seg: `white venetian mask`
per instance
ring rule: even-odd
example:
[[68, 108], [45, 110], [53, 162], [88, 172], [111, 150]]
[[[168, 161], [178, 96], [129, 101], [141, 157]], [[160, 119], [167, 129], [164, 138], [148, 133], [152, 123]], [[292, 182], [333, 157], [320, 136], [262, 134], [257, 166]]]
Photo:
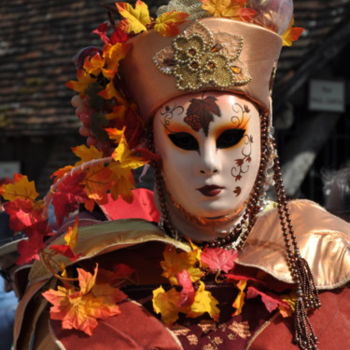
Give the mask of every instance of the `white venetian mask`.
[[167, 190], [174, 202], [190, 214], [194, 216], [213, 219], [229, 215], [240, 209], [246, 202], [253, 187], [257, 175], [260, 162], [260, 120], [259, 113], [255, 105], [243, 98], [228, 93], [208, 92], [182, 96], [175, 99], [162, 106], [156, 113], [153, 126], [155, 151], [160, 155], [162, 162], [162, 173]]

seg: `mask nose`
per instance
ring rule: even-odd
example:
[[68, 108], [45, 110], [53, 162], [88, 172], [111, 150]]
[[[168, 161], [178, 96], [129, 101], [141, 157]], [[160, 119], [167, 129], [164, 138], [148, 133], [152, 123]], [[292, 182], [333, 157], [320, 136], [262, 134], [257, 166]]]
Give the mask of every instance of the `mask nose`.
[[199, 169], [199, 173], [203, 175], [212, 175], [219, 172], [220, 169], [219, 164], [219, 159], [217, 154], [215, 145], [205, 145], [201, 151], [201, 163]]

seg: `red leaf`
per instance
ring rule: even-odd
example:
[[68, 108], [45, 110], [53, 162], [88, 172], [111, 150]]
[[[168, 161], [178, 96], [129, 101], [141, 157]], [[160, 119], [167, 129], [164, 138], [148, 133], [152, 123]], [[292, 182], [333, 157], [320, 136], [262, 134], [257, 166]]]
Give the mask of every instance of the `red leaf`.
[[12, 201], [8, 202], [4, 204], [4, 208], [6, 212], [10, 218], [10, 228], [14, 231], [22, 231], [27, 228], [39, 222], [44, 220], [42, 217], [42, 207], [35, 207], [33, 201], [26, 199], [21, 199], [19, 198]]
[[182, 307], [191, 305], [193, 303], [195, 295], [195, 290], [192, 283], [190, 274], [187, 270], [184, 270], [176, 275], [178, 282], [182, 287], [182, 289], [180, 293], [180, 304]]
[[233, 269], [235, 263], [234, 262], [237, 257], [237, 252], [234, 250], [228, 250], [221, 248], [205, 248], [201, 255], [201, 261], [203, 265], [207, 267], [213, 272], [221, 271], [228, 272]]
[[119, 25], [114, 31], [112, 34], [110, 39], [111, 43], [111, 44], [122, 43], [126, 42], [129, 38], [128, 34], [123, 31], [120, 27]]
[[251, 281], [262, 283], [263, 283], [262, 281], [252, 277], [248, 276], [232, 274], [233, 273], [228, 273], [230, 274], [225, 274], [224, 277], [230, 280], [238, 281], [242, 280]]
[[101, 23], [96, 29], [92, 31], [92, 33], [98, 35], [102, 41], [106, 44], [110, 44], [110, 40], [107, 35], [107, 30], [108, 32], [109, 27], [108, 23]]
[[55, 209], [56, 220], [58, 225], [61, 226], [65, 217], [70, 213], [76, 210], [81, 203], [88, 199], [86, 194], [85, 194], [83, 185], [81, 185], [82, 180], [86, 177], [84, 172], [78, 172], [68, 177], [66, 177], [54, 192], [52, 202]]
[[77, 260], [80, 256], [80, 254], [75, 254], [72, 250], [68, 245], [51, 245], [49, 248], [57, 253], [62, 255], [70, 259], [72, 262]]
[[270, 295], [260, 291], [254, 287], [248, 287], [247, 298], [249, 299], [254, 298], [260, 295], [263, 303], [268, 311], [271, 312], [276, 309], [279, 305], [284, 305], [282, 306], [288, 307], [288, 304], [280, 300], [277, 296], [270, 294]]
[[39, 260], [39, 254], [40, 250], [44, 248], [45, 246], [43, 238], [43, 235], [38, 232], [36, 232], [31, 235], [28, 240], [24, 240], [18, 243], [18, 249], [19, 257], [16, 263], [19, 265], [21, 265], [29, 263], [33, 260]]

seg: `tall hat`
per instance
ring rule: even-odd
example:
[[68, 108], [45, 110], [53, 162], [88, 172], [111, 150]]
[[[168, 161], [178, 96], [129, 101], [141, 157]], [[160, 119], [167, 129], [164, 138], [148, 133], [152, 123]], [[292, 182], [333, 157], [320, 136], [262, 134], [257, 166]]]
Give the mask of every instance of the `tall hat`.
[[126, 59], [122, 61], [120, 73], [130, 96], [138, 105], [141, 116], [146, 119], [150, 118], [160, 106], [173, 98], [189, 92], [215, 90], [241, 94], [257, 104], [263, 113], [270, 113], [270, 91], [274, 72], [283, 42], [281, 34], [285, 32], [290, 22], [293, 10], [292, 0], [249, 1], [250, 8], [241, 7], [233, 1], [222, 9], [214, 9], [209, 1], [203, 1], [203, 8], [208, 11], [197, 11], [201, 4], [199, 1], [174, 0], [164, 10], [182, 9], [186, 7], [192, 11], [196, 19], [191, 18], [179, 27], [179, 34], [174, 37], [161, 36], [154, 30], [145, 31], [129, 40], [131, 47]]

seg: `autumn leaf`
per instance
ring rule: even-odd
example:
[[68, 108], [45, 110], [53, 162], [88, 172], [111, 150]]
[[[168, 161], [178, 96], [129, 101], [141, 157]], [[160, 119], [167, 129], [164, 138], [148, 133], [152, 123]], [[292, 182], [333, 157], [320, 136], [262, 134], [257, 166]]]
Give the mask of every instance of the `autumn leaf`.
[[119, 307], [115, 303], [126, 295], [107, 285], [95, 285], [98, 269], [96, 266], [94, 275], [80, 268], [77, 268], [79, 284], [79, 289], [75, 288], [67, 288], [60, 286], [55, 290], [51, 289], [43, 293], [43, 296], [53, 305], [50, 309], [50, 317], [54, 320], [62, 320], [62, 329], [75, 329], [80, 330], [88, 335], [92, 335], [92, 333], [98, 324], [96, 319], [105, 319], [120, 313]]
[[135, 270], [128, 265], [124, 264], [120, 264], [114, 265], [112, 271], [100, 268], [99, 271], [97, 278], [97, 282], [100, 284], [108, 283], [112, 286], [119, 285], [124, 281], [130, 279], [130, 277], [134, 274]]
[[84, 95], [86, 90], [88, 89], [90, 85], [96, 81], [96, 78], [93, 77], [88, 73], [81, 69], [77, 71], [77, 81], [72, 80], [68, 81], [65, 85], [69, 88], [77, 92], [81, 95]]
[[69, 165], [67, 165], [57, 170], [50, 175], [50, 178], [55, 178], [54, 182], [58, 181], [60, 179], [66, 174], [70, 172], [73, 168], [73, 166]]
[[73, 147], [72, 150], [75, 155], [81, 159], [81, 160], [75, 163], [75, 167], [83, 163], [90, 161], [90, 160], [99, 159], [103, 157], [103, 153], [96, 148], [96, 147], [92, 145], [92, 146], [81, 145], [79, 146]]
[[191, 280], [191, 276], [187, 270], [183, 270], [183, 271], [177, 274], [176, 277], [179, 284], [182, 288], [180, 292], [180, 305], [181, 307], [185, 307], [191, 305], [194, 301], [195, 294], [195, 290], [193, 284]]
[[202, 3], [202, 8], [206, 11], [211, 15], [215, 17], [234, 18], [240, 18], [240, 11], [245, 5], [248, 0], [200, 0]]
[[201, 255], [201, 262], [203, 266], [209, 268], [210, 271], [215, 273], [219, 271], [228, 272], [233, 269], [235, 263], [234, 263], [237, 257], [237, 251], [233, 250], [228, 250], [221, 248], [205, 248]]
[[233, 314], [233, 316], [241, 315], [245, 300], [245, 295], [246, 295], [245, 291], [244, 291], [247, 285], [247, 280], [242, 280], [238, 282], [236, 286], [238, 288], [239, 292], [237, 296], [232, 305], [236, 310]]
[[110, 39], [108, 37], [107, 32], [109, 28], [109, 27], [108, 23], [101, 23], [97, 28], [92, 31], [92, 34], [95, 34], [99, 36], [103, 43], [108, 44], [110, 43]]
[[270, 295], [261, 291], [260, 292], [257, 288], [250, 286], [252, 287], [248, 287], [247, 296], [248, 299], [254, 298], [261, 295], [261, 299], [264, 304], [266, 308], [270, 313], [282, 304], [286, 309], [289, 305], [276, 296], [271, 294]]
[[52, 203], [55, 210], [55, 214], [58, 225], [61, 225], [65, 217], [70, 213], [74, 211], [78, 208], [79, 204], [84, 203], [88, 199], [83, 187], [82, 182], [85, 177], [85, 172], [81, 171], [77, 171], [72, 174], [66, 179], [60, 183], [52, 194]]
[[296, 298], [297, 297], [290, 295], [286, 295], [288, 296], [281, 296], [281, 301], [282, 299], [283, 304], [278, 305], [279, 311], [284, 318], [289, 317], [293, 314], [295, 310]]
[[256, 18], [257, 12], [257, 11], [253, 9], [247, 8], [242, 8], [238, 11], [238, 15], [241, 20], [242, 21], [246, 22], [250, 22], [255, 16]]
[[166, 277], [172, 285], [178, 285], [179, 283], [177, 278], [178, 274], [185, 270], [189, 273], [192, 282], [198, 281], [205, 273], [198, 268], [194, 266], [198, 262], [196, 253], [195, 251], [185, 252], [178, 252], [175, 248], [171, 246], [167, 246], [164, 250], [163, 255], [164, 260], [161, 261], [161, 266], [163, 270], [162, 276]]
[[167, 325], [173, 324], [178, 318], [178, 315], [180, 311], [180, 293], [174, 288], [169, 289], [171, 290], [165, 291], [163, 287], [159, 287], [153, 291], [153, 296], [152, 300], [153, 308], [156, 313], [161, 314], [162, 321]]
[[105, 203], [107, 200], [107, 195], [112, 185], [112, 177], [113, 173], [109, 168], [102, 165], [96, 166], [90, 168], [86, 170], [86, 175], [82, 183], [84, 186], [84, 190], [88, 197], [89, 198], [94, 200], [99, 203]]
[[77, 242], [78, 229], [79, 221], [77, 217], [73, 225], [68, 227], [67, 231], [64, 236], [65, 245], [51, 245], [49, 248], [62, 255], [67, 257], [68, 258], [72, 261], [76, 261], [80, 256], [81, 255], [74, 252]]
[[124, 103], [125, 100], [123, 98], [119, 92], [118, 92], [115, 87], [112, 79], [106, 86], [104, 90], [101, 91], [97, 94], [100, 96], [104, 99], [107, 100], [115, 98], [119, 103]]
[[86, 57], [83, 66], [83, 70], [84, 68], [85, 72], [93, 76], [97, 77], [101, 72], [105, 64], [105, 62], [104, 57], [100, 54], [102, 53], [97, 52], [96, 54], [90, 57], [88, 56]]
[[137, 34], [144, 31], [147, 31], [147, 27], [145, 27], [151, 23], [151, 18], [149, 12], [148, 7], [143, 1], [137, 0], [134, 8], [129, 4], [125, 2], [116, 2], [115, 4], [120, 15], [125, 18], [124, 25], [122, 29], [128, 33], [133, 33]]
[[201, 280], [198, 289], [196, 292], [193, 304], [190, 307], [190, 311], [186, 315], [193, 318], [203, 315], [204, 313], [208, 313], [213, 320], [217, 321], [219, 317], [220, 311], [217, 306], [219, 303], [212, 295], [209, 291], [205, 290], [205, 285]]
[[0, 195], [6, 200], [12, 201], [18, 199], [28, 199], [34, 201], [39, 195], [36, 190], [34, 181], [28, 181], [28, 177], [20, 174], [15, 174], [13, 179], [10, 183], [2, 185]]
[[129, 203], [131, 203], [133, 199], [132, 189], [135, 187], [133, 174], [130, 169], [123, 168], [117, 163], [114, 162], [110, 164], [109, 168], [113, 173], [113, 182], [111, 186], [110, 191], [112, 198], [116, 200], [120, 196]]
[[289, 27], [281, 36], [283, 42], [283, 46], [292, 46], [293, 42], [298, 40], [304, 30], [304, 28], [300, 27], [293, 27], [295, 22], [293, 17], [290, 23]]
[[122, 43], [126, 42], [129, 38], [129, 35], [119, 27], [121, 26], [119, 24], [114, 30], [112, 34], [111, 33], [110, 41], [113, 45], [114, 44], [119, 42]]
[[111, 140], [118, 144], [120, 141], [125, 132], [125, 128], [121, 129], [113, 128], [106, 128], [105, 131], [106, 131], [109, 138]]
[[187, 13], [183, 12], [171, 11], [172, 12], [167, 12], [162, 14], [157, 18], [155, 22], [154, 29], [157, 32], [161, 35], [167, 37], [175, 36], [180, 33], [179, 32], [179, 25], [180, 25], [185, 22], [189, 15]]
[[104, 64], [101, 70], [104, 77], [109, 80], [112, 80], [117, 72], [119, 67], [120, 61], [125, 58], [128, 52], [131, 47], [130, 44], [122, 43], [117, 43], [115, 44], [109, 44], [104, 46], [103, 52]]
[[44, 239], [44, 235], [38, 231], [32, 233], [28, 239], [29, 240], [23, 240], [18, 243], [17, 252], [18, 250], [19, 256], [16, 262], [17, 265], [22, 265], [27, 264], [33, 261], [34, 260], [39, 260], [39, 254], [41, 250], [45, 247]]
[[9, 225], [12, 230], [16, 232], [25, 230], [27, 228], [37, 223], [46, 220], [43, 216], [43, 203], [35, 203], [28, 199], [17, 198], [17, 199], [4, 203], [4, 208], [10, 219]]
[[129, 149], [125, 136], [126, 135], [122, 135], [119, 141], [119, 143], [117, 147], [112, 154], [112, 157], [117, 163], [118, 161], [121, 168], [131, 169], [135, 169], [140, 167], [144, 165], [145, 161], [141, 158], [137, 156], [135, 156], [133, 151]]
[[128, 105], [117, 105], [113, 107], [112, 112], [105, 115], [106, 119], [111, 120], [118, 119], [116, 120], [124, 121], [126, 112], [128, 107], [126, 106]]

